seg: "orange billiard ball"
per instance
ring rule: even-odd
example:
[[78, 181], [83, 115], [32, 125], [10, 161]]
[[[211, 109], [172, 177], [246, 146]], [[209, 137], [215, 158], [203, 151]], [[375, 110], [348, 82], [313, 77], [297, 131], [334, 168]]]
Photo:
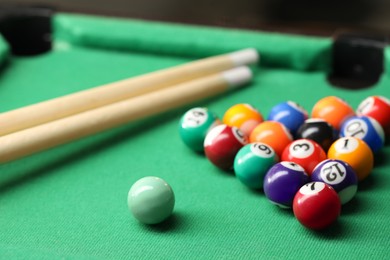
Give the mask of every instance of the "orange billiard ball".
[[259, 123], [263, 122], [263, 117], [259, 111], [252, 106], [248, 104], [236, 104], [228, 109], [225, 113], [223, 117], [223, 123], [231, 127], [236, 127], [240, 129], [245, 135], [249, 136], [252, 131]]
[[333, 126], [336, 130], [340, 129], [343, 122], [345, 120], [349, 117], [355, 115], [354, 111], [351, 106], [341, 99], [337, 97], [333, 96], [328, 96], [318, 101], [314, 106], [312, 110], [312, 118], [319, 118], [324, 120]]
[[286, 127], [282, 124], [278, 122], [274, 121], [265, 121], [254, 128], [250, 135], [249, 140], [251, 143], [256, 142], [261, 142], [266, 144], [272, 147], [280, 159], [286, 146], [292, 142], [293, 138]]
[[347, 163], [352, 167], [356, 174], [359, 181], [363, 180], [371, 173], [374, 164], [374, 160], [373, 153], [367, 144], [363, 141], [357, 138], [353, 137], [345, 137], [339, 139], [332, 144], [328, 151], [328, 158], [341, 160]]

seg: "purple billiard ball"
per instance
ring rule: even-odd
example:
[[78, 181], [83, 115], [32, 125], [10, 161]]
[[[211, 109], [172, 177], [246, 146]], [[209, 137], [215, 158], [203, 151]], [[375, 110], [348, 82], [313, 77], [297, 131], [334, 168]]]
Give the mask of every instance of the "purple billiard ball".
[[309, 182], [309, 178], [303, 167], [293, 162], [285, 161], [276, 164], [271, 168], [270, 168], [265, 176], [263, 186], [264, 192], [266, 196], [270, 202], [277, 205], [282, 208], [291, 208], [293, 201], [294, 197], [300, 188], [305, 184]]
[[352, 168], [349, 164], [341, 160], [332, 159], [328, 159], [318, 164], [315, 168], [311, 176], [312, 181], [318, 181], [323, 182], [331, 186], [338, 194], [342, 204], [349, 202], [355, 195], [357, 191], [358, 180], [356, 174]]

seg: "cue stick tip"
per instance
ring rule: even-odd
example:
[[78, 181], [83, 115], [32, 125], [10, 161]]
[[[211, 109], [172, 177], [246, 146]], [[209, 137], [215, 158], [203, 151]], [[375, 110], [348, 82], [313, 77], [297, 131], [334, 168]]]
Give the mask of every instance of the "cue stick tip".
[[246, 66], [241, 66], [222, 72], [222, 73], [223, 78], [227, 81], [228, 84], [230, 89], [233, 89], [242, 86], [251, 81], [253, 74], [250, 68]]
[[230, 53], [229, 55], [232, 60], [236, 66], [248, 65], [249, 64], [255, 64], [259, 62], [260, 56], [258, 52], [255, 48], [246, 48], [248, 49], [244, 49], [234, 52]]

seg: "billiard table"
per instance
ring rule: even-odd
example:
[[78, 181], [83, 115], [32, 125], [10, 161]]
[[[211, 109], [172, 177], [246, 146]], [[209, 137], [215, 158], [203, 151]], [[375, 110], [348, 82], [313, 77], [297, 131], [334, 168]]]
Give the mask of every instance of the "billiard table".
[[[377, 83], [369, 87], [355, 89], [336, 87], [327, 79], [333, 68], [332, 55], [333, 39], [243, 30], [92, 16], [56, 12], [51, 19], [53, 31], [53, 46], [51, 51], [33, 56], [15, 56], [10, 54], [10, 48], [4, 39], [0, 39], [0, 111], [6, 111], [107, 83], [177, 65], [201, 58], [249, 47], [256, 48], [262, 57], [254, 69], [254, 80], [244, 88], [139, 121], [12, 162], [1, 165], [0, 190], [0, 258], [9, 259], [202, 259], [385, 259], [389, 253], [390, 173], [390, 148], [387, 144], [375, 157], [375, 168], [367, 179], [360, 183], [356, 197], [344, 206], [337, 222], [325, 230], [313, 231], [305, 228], [295, 219], [291, 210], [282, 209], [268, 202], [263, 192], [249, 189], [237, 180], [233, 173], [220, 170], [211, 164], [203, 155], [192, 152], [180, 140], [178, 129], [179, 120], [185, 111], [194, 106], [204, 106], [222, 117], [225, 110], [237, 103], [250, 103], [266, 117], [273, 106], [282, 101], [293, 100], [310, 111], [316, 101], [323, 97], [333, 95], [343, 98], [354, 108], [366, 97], [372, 95], [390, 96], [390, 75], [386, 65], [390, 64], [390, 48], [384, 48], [385, 68]], [[138, 222], [131, 216], [127, 206], [127, 194], [132, 184], [143, 176], [157, 176], [166, 180], [175, 191], [176, 203], [173, 215], [166, 222], [156, 225], [145, 225]]]

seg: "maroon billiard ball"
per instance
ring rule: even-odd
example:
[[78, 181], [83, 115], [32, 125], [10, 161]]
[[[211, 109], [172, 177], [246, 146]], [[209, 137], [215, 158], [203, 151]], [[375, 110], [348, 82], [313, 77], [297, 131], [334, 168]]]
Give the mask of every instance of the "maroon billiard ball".
[[243, 133], [242, 131], [235, 127], [231, 127], [224, 124], [217, 126], [211, 130], [209, 132], [206, 136], [204, 143], [204, 149], [206, 157], [211, 161], [214, 165], [223, 170], [232, 170], [233, 168], [234, 160], [236, 155], [241, 148], [248, 143], [247, 137]]
[[334, 189], [330, 186], [322, 182], [311, 182], [302, 186], [294, 197], [293, 206], [293, 211], [295, 216], [300, 223], [307, 228], [316, 230], [325, 228], [337, 220], [341, 210], [341, 203], [339, 197]]
[[327, 158], [326, 154], [322, 148], [315, 142], [311, 140], [307, 139], [298, 139], [288, 145], [284, 150], [280, 161], [290, 161], [294, 162], [298, 164], [304, 168], [307, 174], [311, 175], [312, 172], [316, 165]]

